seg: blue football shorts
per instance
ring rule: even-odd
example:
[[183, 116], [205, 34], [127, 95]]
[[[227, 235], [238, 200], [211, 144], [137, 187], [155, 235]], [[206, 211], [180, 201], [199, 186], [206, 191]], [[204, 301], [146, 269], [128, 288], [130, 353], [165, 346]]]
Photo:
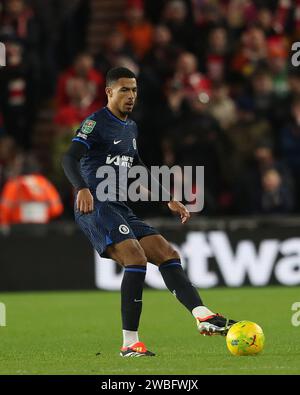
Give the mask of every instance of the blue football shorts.
[[133, 211], [123, 202], [119, 201], [109, 201], [105, 202], [94, 202], [94, 209], [92, 213], [86, 214], [78, 212], [75, 206], [75, 221], [90, 241], [101, 257], [108, 257], [105, 251], [108, 246], [122, 241], [128, 239], [135, 239], [139, 240], [146, 236], [160, 234], [157, 230], [146, 223], [135, 215]]

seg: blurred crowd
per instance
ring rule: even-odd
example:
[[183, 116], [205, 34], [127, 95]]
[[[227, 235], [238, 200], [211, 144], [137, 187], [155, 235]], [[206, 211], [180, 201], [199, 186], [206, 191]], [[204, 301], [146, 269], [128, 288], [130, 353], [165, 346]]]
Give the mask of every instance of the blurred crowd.
[[[0, 41], [7, 45], [7, 66], [0, 69], [0, 189], [11, 178], [22, 174], [21, 158], [34, 157], [33, 130], [41, 103], [50, 102], [54, 110], [53, 120], [52, 163], [51, 172], [44, 175], [53, 181], [61, 196], [67, 217], [71, 212], [72, 191], [61, 170], [60, 159], [79, 123], [91, 113], [106, 104], [104, 90], [106, 73], [111, 67], [124, 66], [135, 72], [138, 77], [139, 97], [133, 116], [139, 126], [139, 150], [147, 165], [201, 165], [205, 167], [205, 207], [201, 215], [250, 215], [300, 213], [300, 69], [291, 64], [291, 47], [293, 42], [300, 41], [300, 0], [127, 0], [124, 13], [103, 40], [103, 44], [93, 56], [87, 51], [87, 28], [91, 20], [91, 3], [87, 0], [79, 1], [0, 0]], [[162, 206], [151, 211], [153, 215], [167, 215], [167, 210]]]

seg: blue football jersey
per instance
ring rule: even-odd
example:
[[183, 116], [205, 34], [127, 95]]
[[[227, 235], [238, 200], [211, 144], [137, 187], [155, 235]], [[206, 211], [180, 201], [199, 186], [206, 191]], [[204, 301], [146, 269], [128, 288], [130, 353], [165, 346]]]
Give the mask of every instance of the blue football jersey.
[[[137, 125], [133, 120], [129, 119], [123, 121], [118, 118], [106, 107], [92, 114], [86, 119], [82, 123], [75, 136], [72, 141], [78, 141], [86, 145], [88, 149], [87, 153], [80, 161], [80, 167], [81, 175], [93, 194], [96, 194], [97, 187], [102, 181], [106, 180], [102, 185], [107, 184], [107, 191], [113, 191], [109, 198], [112, 200], [126, 200], [121, 197], [127, 195], [127, 174], [137, 156], [137, 145], [136, 141], [137, 135]], [[113, 172], [108, 171], [113, 169]], [[98, 191], [97, 196], [99, 201]]]

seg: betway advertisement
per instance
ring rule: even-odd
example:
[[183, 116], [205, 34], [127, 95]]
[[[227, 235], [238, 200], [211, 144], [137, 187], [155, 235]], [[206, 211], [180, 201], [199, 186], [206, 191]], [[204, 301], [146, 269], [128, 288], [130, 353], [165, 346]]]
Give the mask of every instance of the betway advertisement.
[[[221, 230], [177, 232], [170, 230], [163, 233], [169, 239], [182, 257], [182, 265], [194, 286], [201, 288], [210, 288], [219, 286], [240, 287], [244, 285], [261, 286], [272, 284], [291, 286], [300, 285], [300, 235], [295, 228], [286, 228], [282, 230], [269, 228], [265, 229], [226, 231]], [[97, 288], [108, 290], [119, 290], [122, 278], [122, 272], [116, 263], [111, 260], [100, 258], [95, 252], [96, 282]], [[164, 289], [165, 287], [159, 271], [156, 266], [148, 263], [147, 268], [146, 283], [149, 287], [157, 289]]]
[[[210, 288], [222, 286], [239, 287], [246, 285], [257, 286], [279, 285], [286, 286], [300, 286], [300, 220], [295, 224], [295, 218], [290, 220], [282, 219], [275, 223], [268, 223], [264, 220], [260, 226], [254, 221], [239, 220], [240, 226], [236, 227], [235, 222], [203, 220], [193, 225], [183, 226], [175, 222], [166, 226], [162, 220], [159, 224], [152, 223], [162, 234], [165, 238], [171, 242], [181, 255], [183, 267], [193, 284], [200, 288]], [[123, 274], [121, 267], [111, 260], [100, 258], [82, 232], [71, 222], [43, 226], [33, 225], [16, 227], [7, 235], [0, 234], [0, 291], [55, 290], [99, 289], [108, 290], [119, 290]], [[158, 268], [150, 263], [147, 265], [146, 286], [156, 289], [165, 288]]]

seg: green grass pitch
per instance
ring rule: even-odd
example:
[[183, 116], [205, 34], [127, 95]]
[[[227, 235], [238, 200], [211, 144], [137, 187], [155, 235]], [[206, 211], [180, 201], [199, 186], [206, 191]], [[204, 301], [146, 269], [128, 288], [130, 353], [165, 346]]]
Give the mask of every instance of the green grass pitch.
[[229, 354], [226, 347], [225, 339], [220, 337], [204, 337], [198, 334], [194, 319], [168, 291], [145, 290], [142, 316], [140, 328], [140, 338], [158, 355], [153, 358], [122, 359], [118, 353], [121, 343], [120, 292], [81, 291], [77, 292], [0, 293], [0, 302], [5, 303], [7, 312], [7, 327], [0, 327], [0, 374], [94, 374], [126, 374], [130, 375], [143, 374], [175, 374], [300, 374], [300, 326], [296, 327], [291, 324], [292, 311], [291, 307], [294, 302], [300, 301], [300, 288], [271, 287], [267, 288], [216, 289], [201, 291], [202, 296], [207, 305], [217, 312], [223, 313], [235, 319], [245, 319], [257, 322], [264, 330], [266, 338], [265, 351], [256, 357], [236, 357]]

